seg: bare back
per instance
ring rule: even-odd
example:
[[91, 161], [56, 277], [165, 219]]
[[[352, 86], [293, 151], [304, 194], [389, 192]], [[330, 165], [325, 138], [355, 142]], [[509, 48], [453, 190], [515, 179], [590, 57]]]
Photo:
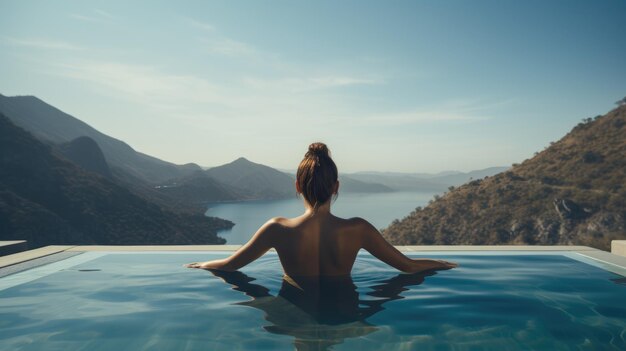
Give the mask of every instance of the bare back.
[[290, 219], [282, 218], [271, 219], [258, 230], [249, 241], [228, 258], [188, 264], [187, 267], [194, 268], [226, 270], [236, 270], [257, 259], [270, 249], [275, 248], [287, 277], [298, 278], [298, 285], [309, 280], [313, 284], [323, 277], [341, 277], [349, 275], [359, 250], [363, 248], [382, 261], [404, 272], [418, 272], [431, 269], [449, 269], [458, 266], [453, 263], [440, 260], [420, 259], [410, 259], [385, 240], [380, 233], [368, 222], [362, 218], [342, 219], [331, 214], [329, 204], [325, 204], [325, 210], [317, 211], [307, 211], [302, 216]]
[[290, 219], [276, 218], [272, 238], [272, 245], [276, 250], [286, 274], [290, 276], [326, 276], [349, 275], [358, 252], [362, 245], [360, 225], [358, 219], [343, 219], [327, 213], [322, 215], [302, 216]]

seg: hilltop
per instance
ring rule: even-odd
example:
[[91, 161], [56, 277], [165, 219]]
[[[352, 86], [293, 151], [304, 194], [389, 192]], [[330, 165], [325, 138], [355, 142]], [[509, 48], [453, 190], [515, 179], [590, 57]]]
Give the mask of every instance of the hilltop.
[[240, 190], [240, 194], [245, 194], [247, 198], [260, 199], [277, 199], [295, 196], [294, 183], [294, 179], [290, 176], [271, 167], [252, 162], [241, 156], [233, 162], [206, 170], [205, 174], [221, 183]]
[[528, 160], [494, 176], [472, 181], [435, 198], [427, 207], [417, 209], [401, 220], [395, 220], [382, 234], [394, 244], [564, 244], [587, 245], [607, 250], [611, 240], [626, 238], [626, 106], [621, 106], [604, 115], [586, 119], [565, 136]]

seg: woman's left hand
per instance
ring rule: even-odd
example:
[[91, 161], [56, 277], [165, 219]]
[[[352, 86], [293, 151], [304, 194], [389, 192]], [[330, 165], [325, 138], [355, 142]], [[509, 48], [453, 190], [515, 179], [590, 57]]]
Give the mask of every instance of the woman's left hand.
[[193, 262], [195, 263], [191, 263], [184, 265], [184, 267], [189, 268], [203, 269], [207, 269], [210, 262]]

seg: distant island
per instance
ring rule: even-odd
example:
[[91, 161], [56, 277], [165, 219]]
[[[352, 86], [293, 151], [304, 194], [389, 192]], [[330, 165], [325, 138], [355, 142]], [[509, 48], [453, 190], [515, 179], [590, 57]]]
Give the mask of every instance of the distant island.
[[529, 159], [497, 175], [474, 180], [457, 188], [451, 187], [447, 193], [441, 196], [436, 196], [428, 206], [417, 209], [402, 219], [395, 221], [383, 231], [384, 236], [393, 243], [398, 245], [499, 244], [587, 245], [609, 251], [611, 240], [626, 238], [626, 105], [621, 105], [603, 116], [585, 119], [564, 137]]

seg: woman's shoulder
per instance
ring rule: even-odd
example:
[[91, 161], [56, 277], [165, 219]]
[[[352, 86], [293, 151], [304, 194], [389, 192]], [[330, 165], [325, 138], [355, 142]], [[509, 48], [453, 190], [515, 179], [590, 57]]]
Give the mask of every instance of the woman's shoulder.
[[[362, 232], [372, 230], [376, 230], [372, 224], [365, 219], [360, 217], [344, 218], [334, 216], [334, 225], [339, 229], [340, 227], [342, 231], [353, 231]], [[302, 218], [298, 217], [294, 218], [274, 217], [267, 221], [264, 226], [266, 229], [274, 232], [279, 231], [283, 231], [291, 229], [296, 229], [302, 222]]]
[[265, 226], [271, 227], [276, 229], [288, 226], [290, 219], [283, 217], [273, 217], [268, 220], [265, 224]]
[[286, 220], [288, 219], [281, 217], [274, 217], [265, 222], [259, 229], [257, 232], [265, 236], [283, 231], [286, 227]]
[[260, 239], [270, 243], [274, 242], [277, 236], [284, 232], [287, 228], [284, 223], [287, 218], [278, 217], [274, 217], [265, 222], [257, 231], [254, 236]]
[[268, 220], [264, 225], [268, 229], [275, 232], [281, 231], [280, 232], [290, 231], [288, 230], [297, 228], [300, 222], [299, 218], [274, 217]]
[[351, 217], [353, 218], [341, 219], [343, 223], [342, 224], [347, 228], [356, 230], [360, 232], [374, 228], [374, 227], [370, 222], [363, 218], [359, 217]]

